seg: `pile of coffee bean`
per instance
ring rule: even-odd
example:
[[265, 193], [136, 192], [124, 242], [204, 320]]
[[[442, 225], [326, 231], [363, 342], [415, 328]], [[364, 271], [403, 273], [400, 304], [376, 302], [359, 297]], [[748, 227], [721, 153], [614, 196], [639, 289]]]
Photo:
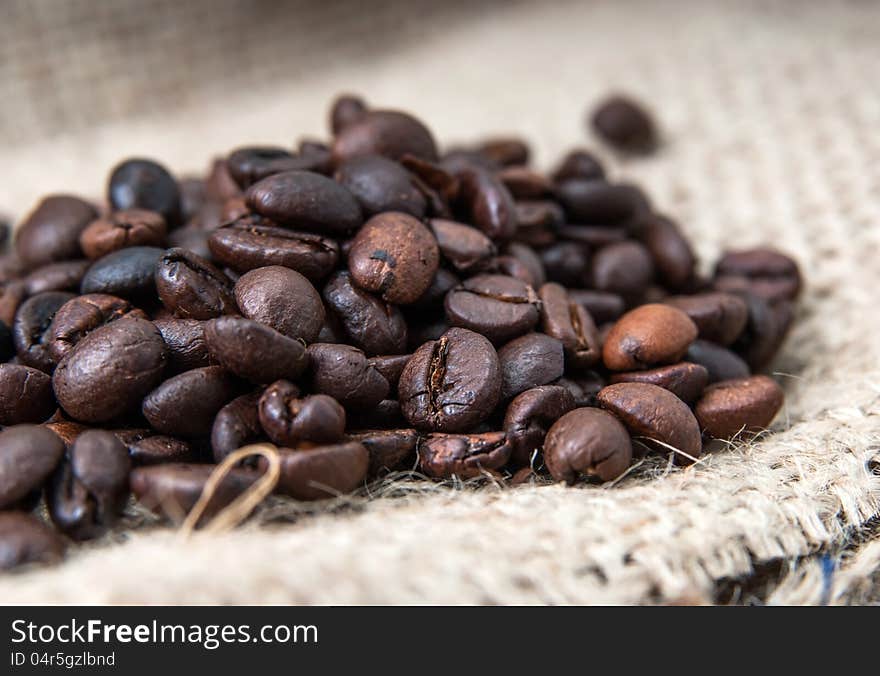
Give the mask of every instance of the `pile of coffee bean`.
[[[241, 446], [267, 441], [280, 447], [281, 471], [276, 493], [307, 501], [348, 493], [389, 472], [416, 469], [425, 477], [469, 479], [488, 474], [505, 481], [616, 479], [644, 453], [671, 454], [680, 465], [696, 462], [710, 439], [754, 434], [767, 428], [783, 403], [782, 389], [769, 377], [755, 374], [769, 364], [791, 326], [801, 281], [796, 263], [766, 248], [726, 253], [705, 277], [677, 223], [658, 212], [638, 186], [611, 180], [596, 156], [574, 149], [547, 175], [529, 166], [530, 146], [514, 137], [441, 152], [426, 125], [404, 112], [369, 108], [362, 99], [343, 95], [331, 107], [332, 142], [303, 141], [297, 148], [242, 147], [215, 161], [204, 178], [177, 178], [151, 159], [129, 158], [110, 172], [105, 204], [62, 194], [46, 196], [16, 229], [12, 251], [0, 263], [0, 567], [58, 557], [66, 540], [94, 539], [116, 523], [130, 498], [175, 521], [193, 506], [217, 464]], [[248, 489], [266, 466], [242, 463], [229, 473], [212, 496], [208, 517]], [[644, 147], [646, 133], [632, 133], [628, 145]], [[49, 523], [32, 516], [44, 507]]]

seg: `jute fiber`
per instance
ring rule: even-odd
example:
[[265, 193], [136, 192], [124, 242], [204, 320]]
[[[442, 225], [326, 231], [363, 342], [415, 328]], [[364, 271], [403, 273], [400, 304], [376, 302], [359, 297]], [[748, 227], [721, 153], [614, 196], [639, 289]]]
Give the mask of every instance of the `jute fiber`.
[[138, 3], [18, 2], [3, 5], [19, 22], [2, 21], [0, 49], [4, 154], [0, 184], [0, 210], [20, 214], [43, 191], [63, 189], [100, 197], [108, 167], [125, 154], [147, 154], [183, 172], [203, 169], [212, 154], [250, 141], [289, 143], [298, 135], [323, 135], [327, 101], [339, 90], [359, 90], [377, 105], [404, 107], [426, 119], [443, 142], [468, 141], [501, 130], [531, 138], [538, 166], [549, 167], [571, 144], [593, 144], [582, 125], [585, 108], [613, 88], [631, 92], [653, 105], [665, 132], [662, 152], [644, 161], [606, 158], [614, 176], [643, 183], [659, 209], [679, 219], [707, 266], [723, 248], [769, 243], [791, 252], [802, 266], [807, 284], [796, 327], [772, 369], [786, 389], [787, 401], [770, 434], [750, 444], [736, 443], [687, 470], [670, 469], [664, 457], [647, 461], [613, 486], [523, 487], [440, 485], [398, 478], [327, 504], [297, 505], [273, 499], [249, 525], [227, 534], [197, 534], [185, 541], [168, 528], [140, 527], [72, 551], [64, 565], [0, 578], [0, 599], [11, 602], [201, 603], [628, 603], [707, 602], [831, 603], [876, 602], [880, 545], [871, 535], [880, 513], [880, 345], [877, 337], [880, 281], [880, 102], [875, 86], [880, 57], [880, 4], [863, 2], [687, 2], [399, 3], [179, 3], [155, 1]]

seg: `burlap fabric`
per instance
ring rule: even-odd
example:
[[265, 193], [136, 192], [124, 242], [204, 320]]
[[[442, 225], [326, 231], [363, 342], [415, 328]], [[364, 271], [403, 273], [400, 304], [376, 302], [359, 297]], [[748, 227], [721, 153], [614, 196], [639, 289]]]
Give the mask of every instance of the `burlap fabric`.
[[200, 169], [213, 153], [245, 141], [289, 143], [298, 134], [323, 135], [326, 101], [341, 88], [363, 92], [375, 103], [409, 108], [428, 121], [442, 141], [464, 141], [502, 129], [532, 138], [538, 165], [547, 166], [573, 143], [585, 143], [584, 108], [612, 88], [630, 91], [652, 103], [666, 133], [662, 152], [646, 161], [610, 162], [614, 175], [643, 182], [660, 209], [678, 218], [707, 262], [724, 247], [771, 243], [795, 254], [808, 282], [798, 324], [773, 368], [786, 389], [787, 403], [770, 436], [750, 445], [735, 444], [687, 471], [670, 470], [662, 460], [646, 463], [614, 486], [501, 488], [388, 482], [361, 496], [302, 512], [276, 503], [255, 523], [230, 534], [181, 540], [167, 529], [140, 529], [74, 552], [61, 567], [0, 578], [0, 598], [7, 602], [558, 603], [695, 601], [801, 603], [876, 601], [880, 546], [870, 535], [880, 509], [880, 344], [877, 340], [880, 236], [880, 101], [874, 85], [880, 60], [880, 4], [740, 2], [492, 3], [471, 7], [464, 3], [179, 3], [154, 1], [137, 3], [13, 2], [0, 29], [3, 157], [0, 209], [19, 213], [43, 191], [61, 189], [99, 195], [108, 166], [125, 154], [154, 155], [180, 171]]

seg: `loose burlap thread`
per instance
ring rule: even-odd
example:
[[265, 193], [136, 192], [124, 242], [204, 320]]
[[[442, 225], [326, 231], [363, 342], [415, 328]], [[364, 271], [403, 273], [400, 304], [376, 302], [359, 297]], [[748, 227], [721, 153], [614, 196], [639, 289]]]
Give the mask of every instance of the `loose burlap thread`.
[[[430, 11], [424, 3], [383, 3], [375, 18], [354, 13], [347, 2], [328, 14], [308, 3], [296, 4], [293, 18], [272, 17], [298, 38], [283, 41], [277, 28], [259, 42], [259, 24], [243, 3], [193, 3], [166, 25], [166, 53], [189, 35], [191, 62], [176, 72], [154, 54], [148, 59], [164, 98], [138, 109], [137, 98], [151, 92], [136, 61], [127, 62], [130, 80], [114, 71], [81, 96], [68, 82], [63, 101], [77, 112], [68, 128], [57, 111], [23, 118], [25, 105], [37, 108], [56, 67], [31, 74], [28, 104], [6, 97], [4, 134], [8, 143], [0, 189], [0, 210], [21, 214], [42, 191], [62, 189], [99, 196], [109, 166], [125, 154], [153, 155], [181, 172], [201, 169], [213, 153], [250, 141], [290, 143], [297, 134], [324, 135], [325, 103], [340, 89], [361, 91], [376, 104], [407, 107], [429, 122], [442, 141], [466, 141], [500, 129], [532, 139], [538, 166], [547, 167], [572, 144], [595, 145], [582, 127], [585, 107], [611, 89], [629, 90], [652, 104], [664, 129], [665, 145], [656, 157], [634, 161], [605, 155], [614, 177], [643, 183], [658, 208], [680, 221], [705, 262], [725, 248], [770, 243], [793, 253], [807, 281], [797, 325], [772, 368], [786, 389], [786, 405], [769, 436], [725, 450], [684, 471], [649, 462], [612, 487], [449, 487], [397, 481], [324, 505], [303, 505], [291, 524], [290, 505], [274, 503], [246, 527], [223, 534], [195, 534], [183, 543], [168, 529], [140, 529], [73, 551], [64, 565], [0, 578], [0, 598], [9, 602], [216, 603], [637, 603], [758, 599], [772, 603], [839, 603], [875, 601], [880, 549], [869, 533], [880, 511], [880, 348], [876, 336], [880, 263], [880, 97], [870, 90], [880, 58], [880, 6], [867, 3], [755, 2], [733, 3], [504, 3]], [[27, 53], [10, 48], [32, 35], [0, 38], [2, 87], [13, 87]], [[119, 17], [107, 10], [70, 30], [106, 32]], [[95, 40], [81, 59], [101, 64], [105, 52], [121, 59], [112, 42]], [[227, 47], [191, 29], [210, 12], [208, 25]], [[127, 19], [129, 32], [150, 21], [136, 13]], [[137, 5], [146, 12], [173, 6], [157, 0]], [[212, 58], [211, 68], [199, 70], [199, 54]]]

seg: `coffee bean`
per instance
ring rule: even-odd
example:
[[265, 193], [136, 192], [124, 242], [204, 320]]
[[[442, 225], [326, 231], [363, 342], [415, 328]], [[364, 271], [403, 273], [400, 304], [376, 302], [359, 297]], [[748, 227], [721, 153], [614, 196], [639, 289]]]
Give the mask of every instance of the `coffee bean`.
[[207, 322], [204, 329], [205, 341], [210, 354], [218, 363], [231, 373], [255, 383], [268, 383], [281, 379], [295, 379], [304, 371], [308, 363], [305, 347], [302, 342], [290, 338], [259, 322], [239, 317], [221, 317]]
[[246, 272], [235, 284], [235, 298], [241, 311], [247, 318], [263, 323], [290, 338], [311, 342], [317, 337], [324, 319], [324, 307], [320, 297], [309, 281], [301, 274], [288, 268], [277, 266], [270, 266]]
[[782, 406], [784, 399], [783, 391], [776, 382], [767, 376], [757, 375], [750, 377], [724, 381], [714, 384], [707, 388], [702, 397], [696, 404], [695, 413], [700, 426], [709, 436], [721, 439], [728, 439], [742, 432], [753, 434], [766, 430]]
[[165, 168], [152, 160], [142, 159], [131, 159], [121, 163], [114, 168], [110, 176], [108, 186], [108, 200], [114, 210], [143, 209], [153, 211], [162, 215], [169, 227], [174, 227], [179, 224], [181, 216], [180, 191], [176, 181]]
[[241, 190], [229, 172], [229, 168], [225, 158], [217, 158], [212, 163], [205, 182], [205, 189], [206, 197], [213, 202], [217, 202], [222, 203], [231, 198], [237, 197], [241, 195]]
[[167, 347], [168, 369], [169, 373], [177, 373], [196, 368], [208, 366], [212, 363], [205, 338], [205, 321], [190, 319], [171, 318], [156, 319], [153, 323], [161, 335]]
[[542, 246], [552, 243], [555, 239], [554, 231], [565, 223], [566, 216], [559, 204], [553, 201], [546, 200], [522, 201], [515, 201], [515, 217], [518, 226], [516, 233], [517, 239], [533, 246]]
[[638, 213], [639, 205], [637, 197], [628, 186], [610, 183], [603, 180], [571, 178], [557, 184], [557, 196], [570, 221], [577, 224], [610, 226], [627, 222]]
[[452, 325], [477, 331], [496, 343], [504, 342], [529, 331], [537, 324], [539, 317], [538, 296], [531, 287], [519, 280], [501, 275], [478, 275], [467, 280], [447, 294], [445, 305], [446, 316]]
[[360, 348], [369, 356], [401, 353], [406, 351], [407, 341], [407, 325], [398, 307], [389, 304], [353, 285], [351, 275], [343, 270], [331, 276], [324, 289], [323, 296], [329, 307], [343, 326], [351, 343]]
[[107, 255], [97, 260], [84, 275], [81, 285], [81, 294], [103, 293], [136, 301], [154, 298], [156, 294], [155, 281], [156, 267], [165, 251], [155, 247], [138, 246], [128, 247]]
[[724, 380], [747, 377], [750, 373], [749, 365], [735, 353], [728, 349], [714, 343], [698, 339], [689, 346], [685, 356], [687, 361], [703, 366], [707, 371], [709, 384]]
[[541, 199], [553, 193], [553, 183], [542, 174], [523, 166], [510, 166], [499, 172], [498, 176], [514, 198], [520, 200]]
[[369, 464], [369, 454], [360, 442], [346, 442], [301, 450], [281, 449], [281, 476], [274, 492], [305, 501], [325, 499], [352, 492], [364, 483]]
[[728, 345], [735, 341], [745, 327], [748, 316], [747, 303], [735, 295], [724, 293], [703, 293], [687, 296], [679, 296], [667, 298], [663, 302], [685, 312], [697, 326], [700, 338], [723, 345]]
[[364, 113], [339, 130], [333, 144], [333, 155], [337, 165], [352, 158], [367, 155], [382, 155], [396, 161], [407, 154], [433, 162], [438, 158], [435, 142], [429, 130], [417, 119], [403, 112], [388, 110], [371, 110]]
[[646, 248], [634, 241], [628, 241], [608, 245], [599, 250], [594, 256], [592, 262], [592, 277], [593, 285], [596, 289], [617, 294], [631, 301], [635, 301], [644, 295], [653, 280], [654, 272], [652, 260]]
[[657, 145], [657, 134], [653, 120], [647, 111], [640, 105], [631, 99], [621, 96], [614, 96], [601, 103], [592, 115], [591, 123], [597, 135], [618, 150], [629, 152], [644, 153], [652, 151]]
[[[517, 242], [509, 242], [505, 248], [505, 253], [519, 261], [528, 271], [531, 281], [528, 281], [529, 285], [536, 289], [546, 282], [546, 272], [540, 256], [530, 246]], [[511, 276], [508, 271], [502, 273]]]
[[210, 434], [215, 416], [222, 407], [237, 395], [238, 383], [220, 366], [209, 366], [184, 372], [165, 381], [144, 398], [142, 406], [143, 414], [153, 427], [160, 432], [168, 435], [186, 437], [198, 437]]
[[695, 274], [696, 258], [689, 243], [675, 223], [669, 219], [659, 215], [653, 214], [640, 222], [640, 239], [650, 253], [658, 279], [669, 289], [682, 292], [692, 280]]
[[57, 364], [52, 358], [49, 348], [52, 338], [51, 327], [55, 314], [63, 305], [74, 297], [72, 293], [53, 291], [36, 295], [25, 301], [17, 310], [12, 329], [13, 340], [17, 354], [22, 363], [51, 374]]
[[430, 312], [429, 316], [433, 316], [438, 310], [442, 315], [442, 307], [446, 294], [453, 288], [460, 284], [460, 279], [453, 273], [444, 268], [438, 268], [430, 285], [418, 300], [407, 308], [422, 313], [426, 314]]
[[674, 363], [680, 360], [697, 335], [697, 329], [695, 325], [685, 313], [673, 307], [657, 304], [647, 304], [639, 307], [625, 314], [615, 323], [604, 342], [603, 351], [603, 359], [606, 367], [613, 370], [624, 371], [644, 369], [654, 365]]
[[588, 371], [573, 378], [564, 377], [557, 380], [554, 384], [564, 388], [571, 394], [574, 399], [576, 407], [593, 407], [598, 406], [597, 398], [598, 392], [605, 387], [607, 383], [603, 377], [594, 371]]
[[403, 355], [388, 355], [372, 357], [367, 360], [369, 365], [374, 368], [386, 379], [392, 389], [396, 389], [398, 383], [402, 372], [412, 355], [407, 354]]
[[496, 173], [501, 170], [501, 166], [487, 155], [477, 149], [469, 148], [452, 148], [444, 154], [440, 163], [443, 169], [452, 173], [457, 173], [465, 170], [472, 169], [485, 170], [489, 172]]
[[49, 330], [48, 353], [56, 363], [74, 348], [76, 344], [92, 331], [100, 327], [122, 318], [132, 318], [147, 319], [146, 315], [124, 299], [104, 294], [88, 294], [72, 298], [59, 308], [53, 318]]
[[494, 348], [486, 338], [467, 329], [451, 328], [438, 340], [425, 343], [415, 352], [402, 373], [398, 387], [402, 412], [411, 425], [418, 430], [456, 432], [471, 429], [489, 417], [499, 400], [502, 381], [500, 365]]
[[196, 454], [188, 442], [164, 435], [155, 434], [150, 430], [114, 430], [114, 434], [127, 448], [133, 466], [143, 466], [182, 462], [193, 462], [196, 458]]
[[700, 430], [694, 415], [685, 403], [671, 392], [653, 384], [628, 382], [609, 385], [598, 393], [599, 404], [617, 416], [632, 435], [663, 454], [674, 449], [676, 464], [691, 464], [702, 452]]
[[376, 369], [372, 367], [361, 350], [347, 345], [315, 343], [309, 346], [308, 350], [311, 391], [331, 396], [346, 408], [371, 408], [387, 397], [390, 388], [388, 382]]
[[82, 250], [89, 259], [97, 259], [118, 250], [133, 246], [148, 246], [161, 247], [164, 243], [167, 232], [165, 220], [159, 213], [138, 209], [118, 211], [106, 217], [91, 222], [79, 235], [79, 242]]
[[688, 404], [693, 404], [701, 395], [709, 381], [709, 372], [704, 366], [688, 362], [680, 362], [680, 363], [647, 370], [611, 374], [610, 383], [633, 382], [647, 383], [659, 386], [670, 391]]
[[206, 184], [202, 178], [195, 176], [188, 176], [180, 180], [178, 185], [181, 195], [181, 221], [186, 222], [197, 216], [207, 203]]
[[32, 516], [13, 512], [0, 512], [0, 570], [8, 570], [21, 565], [36, 563], [55, 563], [62, 558], [65, 547], [63, 539], [53, 530]]
[[27, 297], [26, 284], [20, 280], [11, 280], [11, 281], [0, 284], [0, 321], [4, 322], [7, 326], [11, 326], [14, 322], [17, 311], [21, 304]]
[[90, 266], [90, 262], [86, 260], [73, 260], [46, 264], [32, 271], [24, 280], [25, 288], [28, 295], [34, 295], [49, 291], [74, 291], [79, 289], [83, 277]]
[[312, 171], [316, 168], [314, 160], [308, 158], [298, 157], [283, 148], [268, 146], [248, 146], [233, 151], [227, 159], [227, 167], [230, 175], [241, 189], [245, 190], [255, 183], [269, 176], [287, 171], [302, 170]]
[[544, 441], [543, 455], [545, 464], [555, 480], [571, 484], [581, 475], [594, 476], [603, 481], [610, 481], [620, 476], [629, 466], [632, 460], [632, 444], [628, 432], [613, 414], [595, 408], [579, 408], [565, 414], [552, 425]]
[[574, 396], [565, 388], [557, 385], [546, 385], [526, 390], [516, 396], [507, 407], [504, 419], [503, 428], [511, 449], [511, 462], [516, 466], [529, 465], [533, 453], [541, 449], [548, 428], [559, 418], [576, 407]]
[[366, 155], [353, 158], [341, 164], [335, 174], [335, 180], [350, 191], [357, 200], [367, 217], [390, 211], [405, 213], [420, 219], [425, 215], [427, 206], [425, 198], [414, 182], [410, 173], [400, 163], [378, 155]]
[[340, 95], [334, 102], [331, 108], [330, 117], [330, 128], [333, 135], [337, 135], [346, 127], [362, 118], [366, 113], [368, 109], [366, 104], [360, 97], [352, 95]]
[[571, 178], [591, 180], [605, 179], [605, 171], [598, 159], [593, 155], [587, 151], [578, 149], [570, 152], [564, 157], [557, 168], [552, 175], [553, 179], [557, 184]]
[[527, 142], [522, 139], [513, 137], [498, 137], [488, 139], [479, 144], [478, 151], [499, 167], [507, 167], [515, 165], [527, 165], [531, 154]]
[[512, 196], [501, 180], [488, 171], [471, 168], [457, 174], [460, 184], [457, 202], [463, 220], [475, 226], [493, 240], [507, 240], [514, 236], [517, 226], [515, 203]]
[[107, 526], [113, 525], [124, 509], [128, 496], [128, 485], [131, 462], [127, 448], [113, 433], [103, 430], [88, 430], [79, 435], [70, 451], [70, 465], [74, 477], [86, 490], [90, 499], [95, 505], [96, 524]]
[[532, 273], [532, 270], [515, 257], [507, 255], [501, 255], [495, 257], [489, 261], [487, 268], [495, 273], [517, 279], [525, 283], [534, 288], [538, 281]]
[[587, 249], [583, 245], [572, 242], [557, 242], [541, 250], [540, 255], [543, 266], [551, 280], [560, 284], [571, 287], [579, 287], [584, 285], [588, 278], [590, 260]]
[[58, 464], [65, 450], [62, 440], [52, 431], [44, 427], [32, 425], [16, 425], [0, 431], [0, 509], [7, 508], [41, 487]]
[[787, 256], [771, 249], [757, 249], [728, 252], [719, 261], [716, 266], [714, 285], [721, 290], [747, 290], [772, 303], [779, 300], [795, 300], [799, 294], [802, 286], [801, 277], [796, 261]]
[[602, 291], [579, 289], [569, 289], [568, 294], [570, 301], [582, 306], [589, 314], [597, 324], [613, 321], [620, 317], [625, 312], [625, 304], [623, 298], [617, 294]]
[[498, 469], [505, 465], [510, 457], [511, 449], [507, 443], [505, 432], [490, 432], [478, 434], [452, 434], [432, 433], [418, 443], [419, 466], [422, 472], [431, 477], [448, 478], [454, 476], [465, 479], [481, 476], [485, 471]]
[[211, 446], [215, 462], [221, 462], [227, 455], [242, 447], [260, 440], [264, 434], [259, 418], [258, 403], [263, 391], [260, 390], [235, 398], [220, 410], [214, 420], [211, 435]]
[[360, 442], [365, 448], [369, 455], [368, 478], [374, 478], [412, 464], [411, 460], [414, 455], [419, 437], [418, 433], [412, 429], [379, 429], [375, 430], [366, 430], [349, 433], [346, 438], [350, 441]]
[[52, 416], [51, 422], [44, 423], [43, 426], [57, 435], [63, 442], [65, 449], [69, 449], [79, 435], [89, 429], [86, 425], [63, 419], [60, 415]]
[[22, 262], [30, 268], [56, 261], [80, 258], [82, 254], [79, 243], [80, 232], [99, 215], [92, 205], [76, 197], [65, 195], [51, 195], [44, 198], [28, 216], [15, 232], [15, 249]]
[[36, 369], [22, 365], [4, 363], [0, 365], [0, 425], [16, 425], [22, 423], [36, 423], [43, 422], [52, 415], [56, 408], [56, 404], [52, 390], [52, 381], [50, 376]]
[[311, 395], [301, 398], [299, 388], [288, 381], [280, 380], [266, 388], [259, 401], [258, 407], [260, 423], [271, 440], [279, 445], [294, 446], [302, 442], [331, 443], [340, 440], [344, 433], [346, 417], [344, 408], [332, 397], [322, 394]]
[[464, 224], [442, 219], [432, 219], [429, 224], [443, 258], [447, 262], [457, 271], [466, 273], [478, 270], [487, 265], [488, 261], [497, 253], [496, 248], [492, 241], [484, 234], [480, 230]]
[[573, 302], [563, 287], [554, 283], [548, 283], [541, 287], [539, 294], [541, 302], [541, 320], [544, 333], [560, 341], [564, 349], [567, 366], [579, 369], [592, 366], [598, 362], [601, 352], [598, 331], [592, 318], [582, 305]]
[[169, 235], [167, 239], [169, 247], [180, 249], [187, 251], [206, 260], [212, 257], [210, 249], [208, 245], [209, 231], [200, 226], [191, 224], [184, 227], [178, 228], [172, 231]]
[[165, 252], [158, 262], [155, 274], [155, 283], [158, 294], [164, 306], [178, 317], [197, 319], [208, 319], [236, 312], [231, 281], [219, 270], [206, 260], [187, 250], [176, 248]]
[[733, 344], [732, 349], [738, 353], [753, 370], [759, 370], [768, 365], [778, 351], [785, 337], [792, 317], [787, 311], [784, 303], [769, 304], [765, 299], [753, 293], [747, 292], [741, 295], [747, 306], [748, 314], [745, 328]]
[[140, 406], [142, 398], [160, 382], [167, 358], [167, 351], [161, 336], [151, 322], [135, 318], [126, 318], [112, 322], [93, 331], [84, 338], [61, 360], [53, 376], [53, 386], [57, 400], [66, 413], [78, 420], [95, 423], [110, 420]]
[[541, 385], [545, 385], [561, 377], [564, 371], [563, 344], [555, 338], [539, 333], [530, 333], [510, 341], [498, 350], [498, 355], [502, 376], [501, 400], [505, 401], [528, 389]]

